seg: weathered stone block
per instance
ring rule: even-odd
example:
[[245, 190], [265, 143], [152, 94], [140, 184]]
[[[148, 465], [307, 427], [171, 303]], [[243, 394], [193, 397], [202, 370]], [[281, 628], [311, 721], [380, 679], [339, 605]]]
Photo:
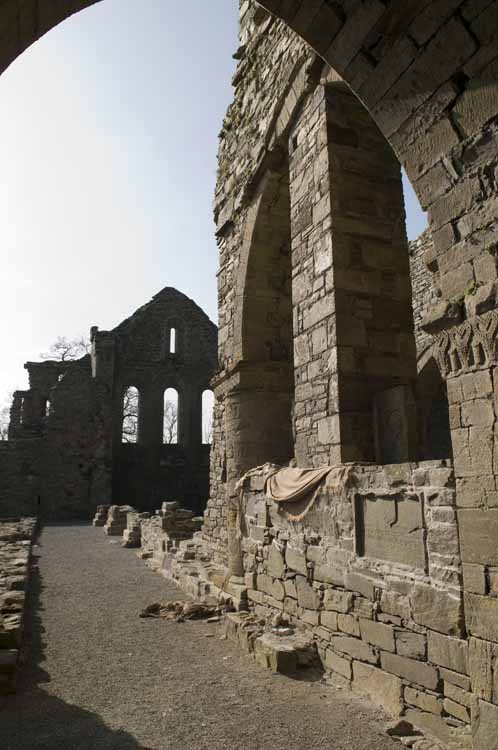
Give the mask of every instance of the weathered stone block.
[[282, 578], [285, 572], [285, 563], [283, 555], [279, 548], [273, 542], [270, 547], [267, 563], [267, 570], [269, 574], [275, 578]]
[[361, 636], [363, 640], [386, 651], [395, 652], [395, 647], [394, 629], [392, 626], [369, 620], [365, 620], [361, 619], [360, 624]]
[[406, 630], [395, 629], [396, 654], [416, 659], [425, 659], [427, 647], [426, 644], [426, 636]]
[[346, 588], [359, 593], [368, 599], [374, 600], [375, 594], [375, 580], [359, 573], [347, 573], [345, 577], [345, 584]]
[[405, 701], [409, 704], [436, 715], [442, 715], [443, 711], [443, 707], [442, 700], [439, 700], [435, 695], [409, 687], [405, 687], [404, 692]]
[[462, 314], [461, 305], [445, 301], [441, 301], [429, 309], [421, 324], [421, 328], [428, 333], [433, 335], [447, 328], [460, 323], [462, 318]]
[[353, 658], [362, 661], [374, 664], [378, 664], [378, 657], [376, 652], [372, 647], [360, 640], [352, 637], [344, 636], [337, 636], [332, 639], [331, 644], [333, 649], [340, 652], [340, 653], [347, 654]]
[[333, 584], [341, 586], [344, 585], [344, 573], [335, 566], [326, 564], [319, 564], [314, 567], [313, 576], [316, 581]]
[[382, 708], [395, 719], [400, 715], [403, 709], [402, 692], [402, 682], [398, 677], [388, 674], [375, 667], [357, 661], [353, 661], [353, 689], [367, 696], [373, 702]]
[[460, 750], [462, 747], [466, 750], [470, 750], [469, 744], [463, 744], [461, 733], [456, 733], [458, 732], [449, 726], [444, 717], [438, 716], [434, 714], [416, 709], [407, 709], [404, 715], [405, 719], [419, 729], [430, 738], [436, 739], [442, 746], [446, 750]]
[[317, 610], [320, 605], [320, 598], [319, 594], [307, 581], [303, 576], [298, 575], [296, 578], [296, 587], [299, 606], [310, 610]]
[[466, 563], [471, 563], [485, 565], [498, 565], [498, 509], [487, 510], [475, 509], [459, 509], [458, 518], [460, 533], [462, 560]]
[[381, 597], [381, 608], [383, 612], [408, 620], [410, 619], [412, 614], [410, 601], [409, 597], [403, 595], [393, 591], [383, 590]]
[[445, 667], [459, 673], [468, 674], [468, 642], [454, 638], [450, 638], [435, 632], [429, 631], [428, 636], [428, 657], [429, 661], [436, 665]]
[[464, 589], [470, 592], [483, 595], [486, 594], [486, 587], [485, 566], [465, 563], [462, 565], [463, 573]]
[[353, 603], [353, 594], [349, 592], [332, 589], [326, 589], [324, 595], [324, 600], [323, 605], [325, 610], [330, 610], [342, 613], [346, 613], [351, 611]]
[[461, 636], [463, 629], [463, 610], [461, 598], [439, 589], [422, 585], [416, 585], [411, 596], [411, 601], [414, 621], [418, 624], [448, 635]]
[[464, 402], [461, 407], [462, 427], [474, 426], [489, 426], [493, 425], [495, 418], [492, 400], [481, 398], [471, 401]]
[[443, 703], [446, 713], [464, 722], [469, 723], [470, 721], [470, 714], [469, 709], [461, 705], [450, 699], [445, 698]]
[[498, 62], [494, 59], [480, 76], [472, 81], [465, 90], [453, 109], [453, 116], [461, 129], [468, 137], [478, 131], [486, 121], [496, 114], [496, 108], [493, 93], [493, 81], [495, 81], [498, 70]]
[[457, 686], [466, 691], [469, 691], [471, 687], [471, 682], [469, 677], [460, 674], [444, 668], [439, 669], [441, 677], [444, 681], [452, 684]]
[[381, 653], [381, 664], [383, 669], [390, 673], [395, 674], [411, 682], [435, 691], [438, 685], [439, 677], [437, 669], [427, 664], [394, 654], [388, 653]]
[[263, 574], [257, 576], [257, 589], [267, 594], [278, 601], [283, 601], [285, 597], [285, 592], [283, 584], [280, 580], [271, 578], [271, 577]]
[[491, 641], [498, 642], [498, 599], [489, 597], [485, 597], [466, 592], [464, 595], [465, 600], [466, 622], [468, 631], [474, 636]]
[[358, 495], [356, 499], [357, 533], [357, 543], [359, 555], [411, 565], [424, 570], [426, 565], [424, 525], [421, 502], [417, 495], [388, 497], [370, 496], [363, 497]]
[[498, 650], [493, 644], [487, 641], [473, 637], [469, 639], [469, 672], [473, 693], [480, 698], [487, 701], [491, 701], [493, 694], [493, 662], [495, 654]]
[[495, 483], [494, 476], [482, 476], [473, 478], [461, 478], [457, 480], [457, 503], [458, 507], [467, 508], [473, 508], [485, 506], [489, 493], [495, 491]]
[[338, 673], [350, 681], [351, 678], [352, 670], [351, 661], [338, 655], [333, 651], [329, 649], [326, 649], [325, 654], [325, 664], [326, 668]]
[[479, 716], [473, 728], [473, 750], [498, 750], [498, 706], [492, 705], [483, 701], [479, 701]]
[[339, 631], [343, 632], [356, 637], [360, 637], [360, 625], [358, 619], [351, 615], [343, 614], [339, 614], [337, 617], [337, 623]]
[[307, 575], [307, 569], [306, 558], [304, 552], [296, 549], [290, 546], [286, 546], [285, 561], [288, 567], [292, 570], [301, 574], [305, 576]]
[[470, 709], [476, 700], [475, 696], [459, 687], [454, 685], [450, 682], [444, 681], [444, 694], [445, 696], [463, 706], [465, 706]]
[[333, 631], [337, 631], [338, 627], [337, 617], [337, 613], [332, 611], [322, 611], [320, 614], [320, 621], [321, 625]]

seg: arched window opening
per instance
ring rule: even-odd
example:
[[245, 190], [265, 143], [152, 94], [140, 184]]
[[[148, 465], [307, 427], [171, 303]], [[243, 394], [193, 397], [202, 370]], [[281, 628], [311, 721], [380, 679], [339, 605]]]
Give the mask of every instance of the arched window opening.
[[[242, 388], [236, 398], [240, 417], [234, 438], [243, 448], [236, 450], [243, 460], [238, 468], [240, 473], [268, 461], [280, 464], [288, 462], [295, 454], [293, 430], [294, 369], [293, 320], [289, 166], [286, 161], [265, 175], [253, 221], [252, 233], [246, 250], [246, 270], [240, 277], [241, 282], [238, 292], [242, 301], [237, 336], [240, 336], [240, 348], [245, 365], [245, 373], [251, 372], [251, 383], [261, 381], [261, 388]], [[259, 440], [254, 440], [254, 430], [258, 431]]]
[[138, 428], [140, 401], [139, 391], [136, 387], [130, 386], [125, 391], [123, 398], [122, 431], [122, 443], [138, 443]]
[[212, 390], [208, 389], [202, 393], [202, 443], [207, 445], [212, 443], [213, 433], [214, 399], [214, 394]]
[[416, 388], [418, 411], [420, 451], [420, 460], [439, 460], [453, 457], [452, 450], [448, 402], [446, 384], [441, 375], [434, 359], [430, 358], [420, 371]]
[[169, 341], [169, 351], [171, 354], [175, 354], [177, 350], [177, 333], [176, 329], [172, 327], [170, 330]]
[[178, 428], [179, 424], [178, 417], [179, 408], [178, 407], [179, 402], [178, 393], [174, 388], [168, 388], [164, 394], [163, 430], [163, 444], [178, 444]]

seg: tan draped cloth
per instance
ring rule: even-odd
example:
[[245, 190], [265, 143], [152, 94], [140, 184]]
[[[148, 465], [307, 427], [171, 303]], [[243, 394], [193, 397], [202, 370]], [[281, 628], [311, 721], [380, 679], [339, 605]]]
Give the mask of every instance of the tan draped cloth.
[[290, 519], [300, 521], [309, 511], [313, 505], [320, 490], [324, 479], [332, 471], [331, 466], [317, 469], [309, 468], [299, 468], [285, 467], [268, 477], [265, 488], [267, 498], [277, 503]]
[[333, 467], [329, 466], [316, 469], [312, 468], [298, 468], [286, 467], [274, 472], [267, 478], [265, 486], [266, 497], [277, 503], [282, 511], [286, 513], [288, 519], [294, 521], [301, 521], [312, 508], [321, 490], [324, 479], [328, 477], [327, 483], [328, 489], [334, 493], [338, 493], [346, 488], [354, 467], [352, 463]]

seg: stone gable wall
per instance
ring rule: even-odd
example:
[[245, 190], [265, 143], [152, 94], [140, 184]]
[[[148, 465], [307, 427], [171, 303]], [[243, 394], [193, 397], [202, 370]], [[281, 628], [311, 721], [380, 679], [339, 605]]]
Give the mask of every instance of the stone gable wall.
[[[51, 518], [90, 518], [95, 506], [110, 501], [114, 494], [119, 504], [132, 504], [142, 510], [153, 510], [161, 501], [182, 499], [193, 511], [202, 512], [208, 494], [210, 445], [202, 445], [202, 392], [209, 388], [217, 363], [217, 328], [193, 301], [174, 289], [166, 288], [113, 331], [92, 330], [92, 354], [74, 362], [27, 363], [31, 388], [15, 395], [11, 416], [10, 439], [5, 446], [0, 444], [0, 513], [38, 513]], [[123, 393], [130, 384], [140, 388], [140, 411], [141, 431], [138, 444], [121, 444]], [[178, 389], [180, 426], [178, 445], [163, 445], [163, 410], [164, 390], [170, 387]], [[178, 350], [172, 354], [169, 350], [169, 327], [178, 329]]]

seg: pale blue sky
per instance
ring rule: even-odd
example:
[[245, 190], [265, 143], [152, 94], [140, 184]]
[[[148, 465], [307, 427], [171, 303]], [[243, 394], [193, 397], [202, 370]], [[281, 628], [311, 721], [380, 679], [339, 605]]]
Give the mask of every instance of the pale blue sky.
[[[218, 263], [212, 216], [218, 133], [232, 94], [230, 82], [235, 66], [232, 56], [237, 47], [238, 0], [105, 0], [62, 23], [24, 53], [0, 79], [0, 224], [2, 228], [3, 312], [0, 328], [3, 366], [0, 375], [0, 401], [4, 392], [27, 385], [22, 363], [36, 358], [59, 336], [85, 335], [92, 324], [111, 329], [164, 286], [174, 286], [194, 299], [216, 322], [216, 274]], [[426, 225], [413, 196], [406, 195], [410, 237], [416, 237]]]

